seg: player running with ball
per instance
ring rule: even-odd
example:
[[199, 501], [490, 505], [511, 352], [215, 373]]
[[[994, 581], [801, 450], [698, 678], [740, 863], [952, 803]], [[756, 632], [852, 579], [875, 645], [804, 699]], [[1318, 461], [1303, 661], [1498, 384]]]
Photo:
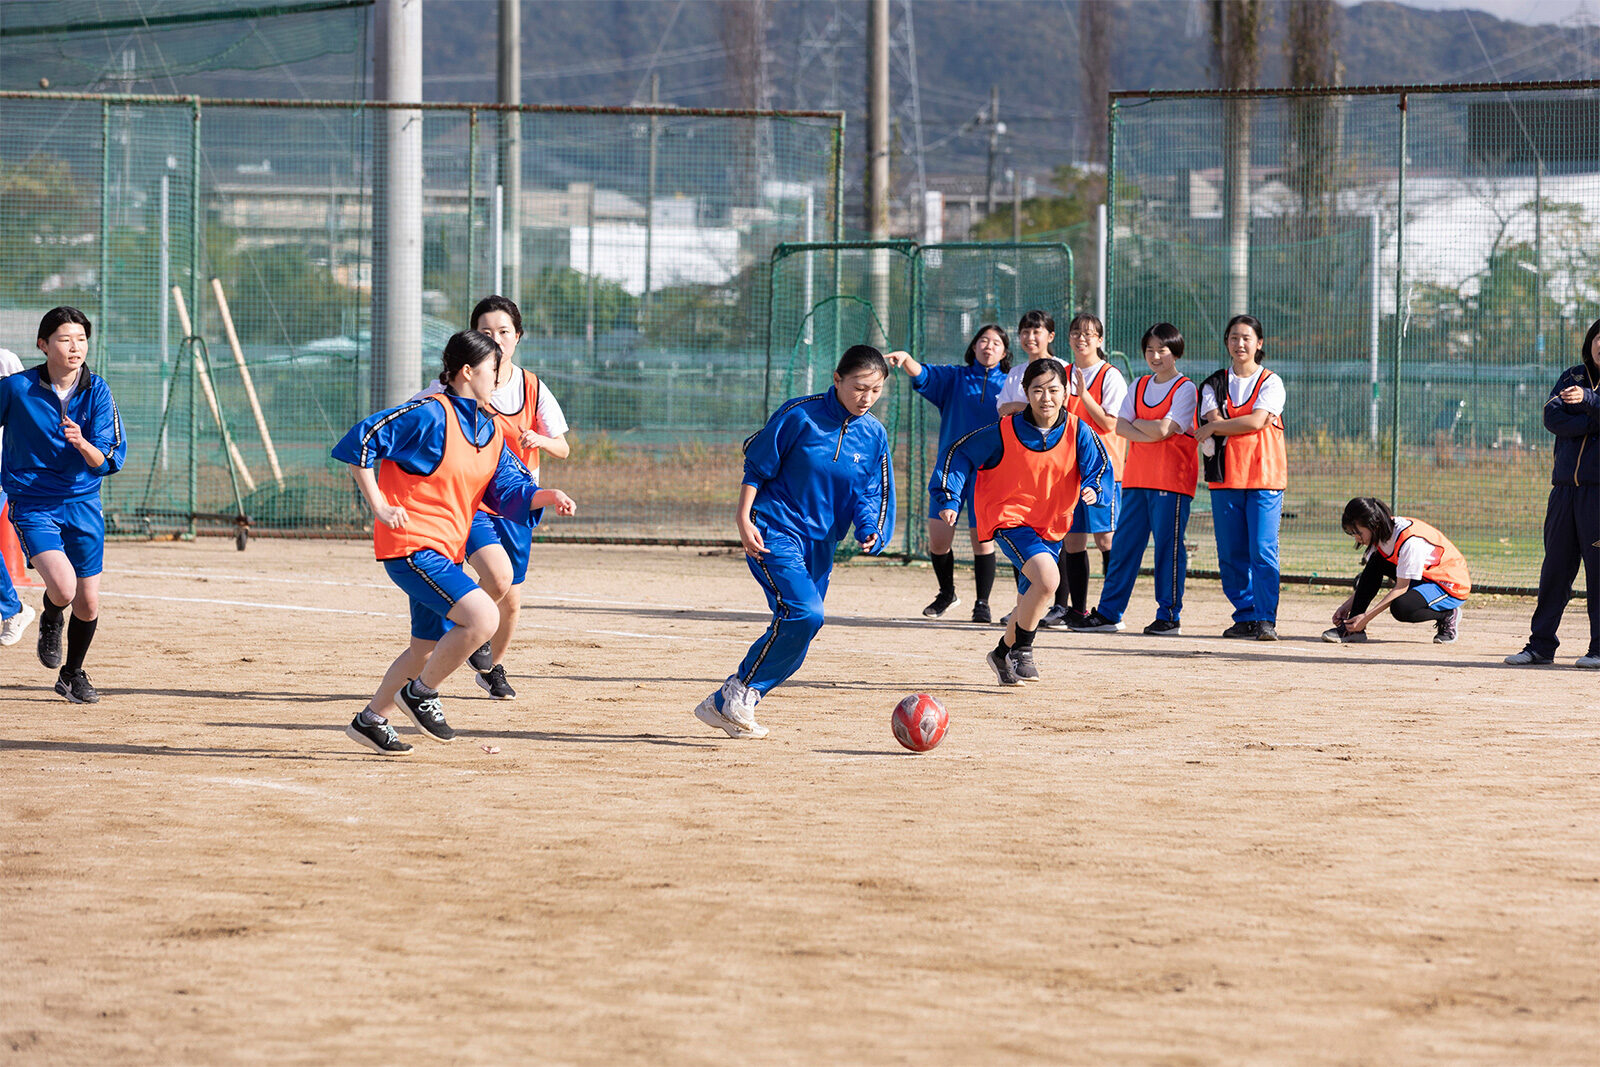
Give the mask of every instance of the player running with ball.
[[760, 739], [770, 732], [753, 717], [757, 702], [798, 670], [824, 620], [823, 606], [837, 545], [851, 525], [864, 551], [879, 555], [892, 539], [895, 520], [895, 497], [887, 431], [869, 412], [884, 388], [890, 370], [884, 356], [872, 346], [856, 345], [844, 352], [827, 392], [787, 400], [744, 445], [745, 472], [736, 512], [737, 526], [751, 571], [766, 596], [774, 617], [763, 635], [753, 643], [736, 672], [695, 708], [696, 718], [736, 739]]
[[1078, 502], [1093, 505], [1105, 489], [1111, 462], [1096, 430], [1067, 410], [1068, 386], [1066, 369], [1056, 360], [1040, 359], [1029, 364], [1022, 380], [1028, 407], [968, 434], [952, 445], [941, 460], [939, 492], [946, 504], [940, 515], [953, 525], [964, 486], [971, 480], [980, 536], [994, 539], [1019, 572], [1019, 601], [996, 648], [988, 653], [987, 661], [1001, 685], [1014, 686], [1039, 676], [1031, 654], [1035, 633], [1058, 589], [1061, 541], [1069, 531]]
[[491, 401], [502, 349], [484, 333], [466, 330], [451, 337], [444, 350], [440, 380], [446, 391], [374, 414], [352, 428], [331, 452], [334, 458], [350, 464], [361, 493], [375, 514], [374, 551], [392, 580], [410, 596], [411, 641], [390, 666], [367, 708], [355, 717], [345, 731], [355, 741], [384, 755], [403, 755], [412, 751], [388, 723], [387, 712], [401, 708], [430, 739], [448, 743], [456, 736], [443, 715], [438, 688], [499, 625], [500, 614], [493, 598], [464, 573], [462, 563], [474, 516], [483, 502], [514, 522], [537, 525], [546, 506], [565, 516], [575, 513], [574, 501], [558, 490], [541, 489], [508, 446]]

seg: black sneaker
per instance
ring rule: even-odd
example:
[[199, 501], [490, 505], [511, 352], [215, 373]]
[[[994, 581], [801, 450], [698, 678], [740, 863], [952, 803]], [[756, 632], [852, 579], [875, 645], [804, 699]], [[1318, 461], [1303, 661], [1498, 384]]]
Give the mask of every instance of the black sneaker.
[[73, 670], [62, 668], [54, 688], [57, 693], [65, 697], [72, 703], [85, 704], [99, 703], [100, 696], [91, 684], [85, 671], [81, 669]]
[[412, 752], [413, 746], [400, 740], [396, 732], [386, 719], [377, 724], [367, 724], [362, 721], [362, 715], [358, 714], [345, 729], [345, 734], [354, 741], [381, 754], [390, 755], [404, 755]]
[[1019, 679], [1030, 680], [1039, 678], [1039, 673], [1034, 661], [1033, 651], [1030, 647], [1023, 649], [1013, 649], [1007, 656], [1013, 671]]
[[1503, 662], [1509, 665], [1517, 666], [1534, 665], [1547, 665], [1553, 662], [1551, 657], [1537, 653], [1527, 647], [1520, 651], [1504, 658]]
[[1143, 634], [1158, 636], [1181, 636], [1181, 629], [1179, 621], [1174, 619], [1157, 619], [1143, 629]]
[[953, 592], [940, 591], [932, 602], [924, 608], [922, 614], [927, 617], [936, 618], [940, 617], [951, 607], [960, 603], [959, 597]]
[[1262, 641], [1279, 641], [1279, 636], [1275, 628], [1275, 623], [1271, 621], [1267, 621], [1263, 620], [1256, 623], [1256, 639]]
[[1038, 624], [1039, 628], [1050, 629], [1065, 627], [1068, 614], [1068, 609], [1060, 605], [1052, 605]]
[[473, 670], [482, 673], [490, 671], [494, 666], [491, 647], [490, 643], [486, 642], [471, 654], [467, 661]]
[[435, 741], [452, 742], [456, 735], [445, 719], [439, 694], [425, 697], [417, 694], [413, 691], [414, 682], [408, 682], [397, 694], [396, 701], [423, 733]]
[[508, 683], [503, 665], [497, 664], [487, 671], [480, 672], [475, 675], [478, 685], [486, 691], [494, 700], [508, 700], [516, 698], [516, 692]]
[[1077, 625], [1081, 625], [1089, 617], [1089, 612], [1082, 609], [1074, 608], [1068, 608], [1066, 612], [1064, 620], [1067, 628], [1072, 629]]
[[1256, 639], [1258, 634], [1258, 623], [1253, 621], [1236, 622], [1224, 631], [1221, 636], [1225, 638], [1244, 639]]
[[994, 672], [998, 683], [1003, 686], [1019, 686], [1023, 684], [1013, 665], [1010, 654], [1002, 655], [995, 649], [991, 649], [986, 657], [986, 661]]
[[1358, 643], [1368, 641], [1368, 636], [1365, 631], [1349, 631], [1344, 624], [1340, 623], [1322, 633], [1322, 638], [1325, 642], [1334, 643]]
[[1458, 605], [1445, 617], [1438, 620], [1436, 624], [1436, 634], [1432, 642], [1438, 644], [1454, 643], [1457, 639], [1461, 610]]
[[1076, 632], [1102, 632], [1106, 633], [1119, 632], [1125, 629], [1125, 624], [1120, 621], [1114, 621], [1103, 615], [1096, 609], [1088, 612], [1081, 621], [1074, 625], [1069, 622], [1069, 628]]
[[59, 669], [64, 661], [62, 646], [62, 635], [65, 623], [65, 613], [55, 614], [52, 621], [52, 614], [47, 612], [41, 614], [38, 625], [37, 646], [37, 656], [42, 665], [50, 669]]
[[981, 624], [989, 624], [993, 621], [990, 607], [987, 601], [979, 600], [974, 603], [971, 613], [971, 622]]

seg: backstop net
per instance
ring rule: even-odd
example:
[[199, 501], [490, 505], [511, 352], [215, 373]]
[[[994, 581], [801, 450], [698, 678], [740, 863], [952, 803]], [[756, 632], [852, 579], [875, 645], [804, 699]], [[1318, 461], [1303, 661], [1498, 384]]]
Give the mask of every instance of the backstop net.
[[[1117, 94], [1113, 107], [1110, 341], [1138, 362], [1138, 337], [1152, 322], [1169, 320], [1186, 336], [1183, 370], [1197, 382], [1225, 363], [1222, 332], [1231, 314], [1248, 310], [1267, 330], [1266, 362], [1286, 383], [1290, 482], [1285, 498], [1281, 550], [1285, 574], [1349, 576], [1358, 564], [1338, 520], [1347, 499], [1367, 494], [1442, 528], [1465, 552], [1477, 584], [1521, 589], [1536, 585], [1552, 442], [1541, 421], [1545, 399], [1562, 370], [1576, 363], [1584, 331], [1600, 314], [1594, 221], [1600, 217], [1600, 104], [1593, 84], [1558, 89], [1497, 86], [1312, 91], [1299, 95]], [[1194, 568], [1216, 568], [1207, 497], [1202, 486], [1190, 528]]]

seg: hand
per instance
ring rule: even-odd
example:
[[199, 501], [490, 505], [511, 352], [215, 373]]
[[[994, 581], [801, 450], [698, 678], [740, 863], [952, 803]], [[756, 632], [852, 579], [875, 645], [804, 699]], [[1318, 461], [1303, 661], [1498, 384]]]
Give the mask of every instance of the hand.
[[1558, 396], [1561, 401], [1566, 404], [1577, 404], [1582, 402], [1584, 392], [1583, 387], [1574, 385], [1561, 390]]
[[1335, 626], [1342, 624], [1349, 618], [1350, 605], [1348, 601], [1342, 604], [1333, 612], [1332, 621]]
[[81, 448], [85, 443], [80, 426], [64, 415], [60, 424], [65, 440], [75, 448]]
[[553, 507], [557, 514], [564, 517], [570, 517], [576, 514], [576, 504], [568, 495], [559, 490], [551, 490], [557, 499]]
[[1203, 443], [1210, 439], [1214, 434], [1209, 422], [1206, 422], [1197, 427], [1195, 434], [1197, 441]]
[[1098, 497], [1095, 491], [1092, 487], [1084, 486], [1081, 491], [1080, 495], [1082, 502], [1086, 505], [1094, 505], [1097, 501]]
[[1076, 394], [1081, 396], [1087, 394], [1087, 387], [1085, 378], [1081, 369], [1073, 365], [1072, 372], [1072, 384], [1073, 390]]
[[759, 529], [746, 518], [741, 518], [738, 524], [741, 543], [747, 556], [758, 557], [768, 552], [765, 546], [763, 537]]
[[901, 350], [898, 350], [885, 354], [884, 359], [891, 367], [899, 368], [904, 366], [907, 361], [911, 358], [908, 352]]
[[523, 449], [545, 448], [550, 440], [528, 428], [519, 435], [518, 442]]
[[391, 529], [399, 529], [405, 525], [408, 519], [407, 513], [404, 507], [399, 505], [391, 505], [386, 503], [375, 508], [375, 516], [379, 522]]
[[958, 511], [946, 508], [940, 510], [938, 518], [952, 528], [956, 525], [958, 517]]
[[1344, 625], [1347, 632], [1362, 632], [1370, 620], [1370, 616], [1365, 613], [1347, 618]]
[[871, 552], [875, 546], [878, 540], [878, 535], [875, 534], [859, 542], [863, 551]]

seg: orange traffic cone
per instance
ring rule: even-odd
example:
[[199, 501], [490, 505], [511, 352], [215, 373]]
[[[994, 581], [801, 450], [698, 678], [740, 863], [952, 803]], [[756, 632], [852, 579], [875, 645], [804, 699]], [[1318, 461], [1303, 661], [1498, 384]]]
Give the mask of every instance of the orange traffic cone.
[[28, 574], [21, 546], [9, 517], [9, 501], [0, 508], [0, 552], [7, 570], [16, 586], [26, 587], [38, 585]]

